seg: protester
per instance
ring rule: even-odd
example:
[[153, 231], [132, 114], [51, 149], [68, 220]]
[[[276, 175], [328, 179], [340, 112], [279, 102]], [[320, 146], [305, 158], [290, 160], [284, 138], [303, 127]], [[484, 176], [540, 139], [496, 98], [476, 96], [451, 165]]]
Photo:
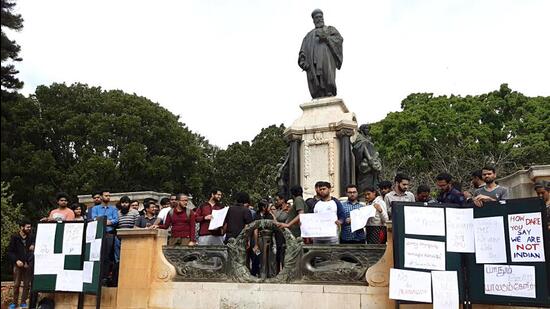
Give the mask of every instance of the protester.
[[274, 213], [272, 213], [273, 216], [277, 222], [285, 223], [288, 217], [289, 205], [283, 193], [280, 192], [276, 194], [275, 201], [275, 205], [276, 209]]
[[440, 190], [437, 199], [438, 203], [444, 203], [455, 204], [461, 206], [463, 206], [465, 202], [464, 196], [462, 192], [453, 186], [452, 181], [452, 176], [447, 173], [441, 173], [436, 176], [436, 184]]
[[482, 175], [485, 186], [480, 188], [475, 191], [473, 200], [474, 204], [478, 207], [482, 207], [484, 202], [506, 200], [508, 197], [508, 188], [497, 185], [495, 182], [497, 176], [496, 171], [494, 167], [487, 166], [482, 169]]
[[[273, 233], [279, 232], [267, 229], [254, 229], [253, 236], [250, 241], [251, 250], [247, 251], [247, 255], [250, 261], [250, 268], [252, 276], [258, 276], [261, 274], [265, 274], [266, 278], [275, 277], [279, 270], [279, 267], [277, 259], [277, 253], [273, 258], [274, 244], [273, 240], [274, 236]], [[254, 220], [275, 220], [269, 210], [269, 201], [265, 199], [258, 201], [258, 209], [254, 217]], [[277, 250], [277, 245], [275, 240], [275, 250]]]
[[375, 216], [368, 219], [366, 226], [366, 236], [367, 244], [385, 244], [387, 239], [387, 232], [386, 223], [389, 219], [387, 211], [387, 206], [383, 199], [373, 187], [367, 187], [364, 191], [364, 195], [367, 206], [372, 205], [376, 210]]
[[[122, 196], [119, 203], [120, 207], [119, 214], [119, 219], [117, 228], [132, 228], [135, 226], [138, 219], [140, 215], [137, 209], [131, 207], [131, 199], [127, 196]], [[154, 202], [155, 201], [149, 201]]]
[[473, 195], [475, 191], [476, 190], [484, 186], [485, 186], [485, 182], [482, 179], [482, 170], [476, 170], [471, 173], [471, 183], [473, 190], [474, 191], [463, 191], [463, 194], [465, 198], [467, 203], [473, 202]]
[[152, 228], [156, 228], [167, 229], [171, 226], [171, 237], [168, 241], [168, 246], [186, 245], [191, 246], [195, 246], [195, 213], [189, 208], [187, 206], [189, 198], [186, 194], [178, 194], [176, 197], [178, 201], [178, 205], [174, 208], [170, 210], [166, 216], [165, 223], [158, 225], [153, 225]]
[[297, 185], [290, 188], [293, 199], [293, 204], [290, 209], [288, 213], [288, 217], [285, 224], [278, 225], [283, 228], [289, 228], [293, 235], [296, 238], [301, 236], [301, 232], [299, 222], [299, 215], [305, 212], [307, 206], [303, 198], [303, 190], [301, 186]]
[[[344, 211], [342, 205], [339, 200], [331, 196], [331, 183], [324, 181], [318, 181], [315, 186], [318, 188], [318, 194], [320, 199], [316, 202], [313, 209], [314, 213], [325, 213], [329, 212], [334, 213], [336, 218], [335, 223], [335, 230], [343, 223], [345, 219]], [[321, 237], [313, 238], [313, 244], [339, 244], [339, 237], [337, 236], [335, 237]]]
[[[32, 234], [32, 227], [30, 221], [24, 220], [19, 223], [19, 231], [11, 237], [7, 249], [7, 256], [9, 260], [13, 265], [13, 276], [14, 280], [13, 295], [13, 303], [9, 305], [9, 308], [17, 308], [20, 302], [20, 308], [27, 308], [27, 301], [29, 294], [31, 281], [33, 273], [32, 269], [34, 245], [35, 240]], [[21, 296], [21, 300], [19, 303], [19, 296], [21, 283], [23, 283], [23, 292]]]
[[415, 198], [413, 193], [409, 192], [410, 181], [410, 177], [404, 174], [399, 173], [395, 176], [394, 181], [394, 186], [393, 191], [386, 194], [384, 198], [384, 202], [386, 203], [388, 214], [391, 218], [391, 212], [392, 202], [415, 202]]
[[320, 198], [319, 196], [318, 187], [319, 182], [317, 182], [314, 187], [315, 191], [316, 194], [312, 197], [309, 198], [305, 200], [306, 206], [305, 213], [313, 213], [313, 210], [315, 205]]
[[[145, 214], [139, 217], [134, 225], [139, 228], [148, 228], [154, 225], [157, 218], [157, 215], [156, 215], [158, 207], [154, 201], [149, 201], [149, 203], [145, 204], [144, 203], [144, 208]], [[167, 202], [167, 206], [168, 204], [168, 199], [166, 198]]]
[[418, 202], [431, 204], [436, 202], [431, 196], [431, 190], [429, 186], [425, 185], [419, 185], [417, 189], [416, 200]]
[[392, 191], [392, 185], [391, 181], [385, 180], [383, 181], [381, 181], [378, 185], [382, 199], [385, 198], [385, 195], [390, 192]]
[[52, 222], [56, 221], [60, 222], [61, 221], [73, 221], [75, 218], [75, 214], [71, 209], [67, 207], [68, 203], [68, 196], [65, 192], [60, 192], [56, 194], [56, 202], [58, 206], [56, 209], [51, 210], [47, 218], [43, 218], [39, 221], [43, 222], [48, 221]]
[[129, 203], [129, 208], [132, 209], [136, 210], [137, 212], [139, 209], [139, 201], [135, 200], [131, 200]]
[[72, 209], [75, 216], [74, 221], [86, 221], [86, 216], [85, 209], [83, 205], [79, 203], [73, 203], [70, 208]]
[[114, 256], [114, 241], [116, 229], [119, 220], [118, 211], [116, 207], [110, 204], [110, 192], [104, 189], [101, 193], [101, 197], [102, 203], [93, 207], [91, 210], [91, 220], [96, 220], [100, 217], [105, 217], [106, 221], [105, 234], [103, 240], [106, 243], [103, 245], [102, 256], [102, 260], [103, 262], [101, 268], [102, 272], [101, 276], [103, 285], [112, 285], [116, 279], [110, 278], [111, 268], [118, 257]]
[[166, 207], [160, 210], [157, 216], [157, 219], [154, 225], [158, 225], [163, 224], [168, 213], [177, 206], [178, 206], [177, 194], [173, 194], [171, 195], [170, 196], [170, 200], [169, 207]]
[[342, 205], [344, 212], [344, 216], [345, 218], [342, 224], [342, 228], [340, 238], [340, 244], [364, 244], [366, 239], [365, 238], [365, 233], [364, 229], [360, 229], [352, 233], [351, 224], [350, 212], [357, 209], [359, 209], [364, 206], [359, 203], [358, 196], [358, 189], [356, 185], [351, 184], [346, 187], [347, 201], [343, 202]]
[[212, 210], [219, 210], [224, 208], [221, 204], [221, 200], [223, 195], [221, 190], [216, 188], [211, 190], [209, 200], [198, 207], [196, 211], [196, 221], [199, 222], [199, 232], [198, 245], [222, 245], [224, 240], [223, 236], [223, 232], [221, 227], [214, 230], [209, 230], [210, 222], [212, 218]]
[[539, 182], [535, 184], [535, 193], [536, 191], [538, 197], [542, 199], [546, 207], [547, 224], [547, 226], [550, 231], [550, 182], [548, 181], [542, 181], [544, 182]]
[[231, 238], [235, 238], [239, 235], [246, 225], [251, 223], [252, 219], [250, 211], [244, 206], [245, 203], [249, 203], [250, 199], [248, 194], [244, 192], [237, 192], [236, 195], [236, 204], [232, 205], [228, 210], [223, 227], [226, 236], [225, 243]]
[[[158, 213], [160, 210], [165, 208], [170, 207], [170, 199], [168, 197], [164, 197], [160, 199], [160, 207], [156, 207], [157, 213], [156, 215], [158, 215]], [[145, 203], [144, 206], [145, 208]]]

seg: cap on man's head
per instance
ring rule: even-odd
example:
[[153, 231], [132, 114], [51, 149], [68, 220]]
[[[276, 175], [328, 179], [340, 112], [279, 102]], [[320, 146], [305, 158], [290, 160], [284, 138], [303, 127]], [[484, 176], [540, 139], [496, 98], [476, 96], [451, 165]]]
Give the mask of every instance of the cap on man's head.
[[321, 10], [317, 8], [318, 9], [313, 10], [313, 12], [311, 14], [312, 18], [316, 15], [320, 13], [322, 16], [323, 14], [322, 10]]

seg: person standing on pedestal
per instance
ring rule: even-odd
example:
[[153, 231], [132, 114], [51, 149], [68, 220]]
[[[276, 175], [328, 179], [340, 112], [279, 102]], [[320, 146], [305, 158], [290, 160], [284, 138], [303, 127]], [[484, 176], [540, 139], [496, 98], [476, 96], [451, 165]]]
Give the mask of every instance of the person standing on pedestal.
[[410, 177], [404, 174], [397, 174], [394, 179], [394, 190], [389, 193], [384, 197], [384, 201], [387, 207], [387, 211], [389, 216], [391, 217], [391, 207], [392, 207], [391, 203], [395, 201], [398, 202], [415, 202], [415, 198], [414, 194], [409, 191], [410, 183]]
[[210, 222], [212, 218], [212, 210], [219, 210], [225, 207], [221, 205], [222, 191], [218, 189], [211, 190], [211, 195], [208, 201], [204, 203], [197, 209], [196, 214], [196, 221], [200, 223], [198, 245], [223, 245], [223, 236], [221, 227], [215, 230], [209, 230]]
[[[336, 215], [337, 219], [335, 222], [335, 229], [342, 225], [345, 219], [345, 213], [342, 205], [338, 199], [334, 197], [332, 197], [330, 193], [331, 189], [331, 185], [329, 182], [321, 181], [316, 184], [316, 187], [318, 187], [318, 192], [320, 199], [316, 203], [314, 207], [314, 213], [321, 213], [332, 212]], [[339, 244], [339, 237], [337, 236], [335, 237], [321, 237], [313, 238], [313, 244]]]
[[335, 28], [331, 26], [325, 26], [324, 21], [323, 13], [320, 9], [316, 9], [311, 13], [315, 27], [304, 37], [299, 54], [298, 63], [299, 67], [306, 71], [309, 89], [312, 98], [317, 98], [335, 96], [337, 92], [335, 81], [336, 69], [340, 69], [343, 61], [343, 38]]

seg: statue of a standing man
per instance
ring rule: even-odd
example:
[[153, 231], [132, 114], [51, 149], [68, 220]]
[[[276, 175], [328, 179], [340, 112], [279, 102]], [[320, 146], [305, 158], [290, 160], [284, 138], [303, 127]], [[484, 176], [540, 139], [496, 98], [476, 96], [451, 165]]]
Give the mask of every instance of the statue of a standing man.
[[343, 38], [335, 28], [331, 26], [325, 26], [323, 17], [323, 13], [320, 9], [316, 9], [311, 13], [315, 27], [304, 37], [299, 54], [298, 64], [307, 74], [309, 90], [312, 98], [328, 97], [337, 95], [337, 90], [335, 82], [336, 68], [340, 69], [343, 61], [343, 51], [342, 53]]

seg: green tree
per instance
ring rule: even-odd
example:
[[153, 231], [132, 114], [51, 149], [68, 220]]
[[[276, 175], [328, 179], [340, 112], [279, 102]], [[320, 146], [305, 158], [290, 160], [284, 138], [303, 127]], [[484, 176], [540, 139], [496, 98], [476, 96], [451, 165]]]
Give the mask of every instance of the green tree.
[[[97, 188], [107, 188], [113, 192], [151, 190], [170, 192], [189, 192], [193, 194], [201, 194], [208, 175], [205, 171], [210, 170], [211, 160], [204, 152], [204, 145], [209, 144], [204, 138], [193, 133], [174, 115], [162, 107], [146, 98], [116, 90], [104, 92], [101, 88], [78, 84], [68, 85], [54, 84], [50, 86], [39, 86], [35, 94], [27, 98], [20, 97], [9, 109], [10, 118], [7, 125], [6, 140], [2, 139], [2, 180], [10, 182], [14, 200], [24, 205], [25, 212], [35, 219], [38, 214], [53, 206], [48, 204], [56, 191], [63, 190], [72, 195], [89, 193]], [[209, 147], [212, 156], [214, 147]]]
[[284, 140], [283, 133], [286, 128], [282, 124], [278, 126], [274, 125], [262, 129], [260, 133], [250, 142], [246, 141], [234, 143], [228, 146], [227, 150], [219, 150], [214, 160], [213, 167], [213, 177], [215, 185], [221, 189], [227, 196], [229, 202], [233, 201], [233, 194], [237, 192], [242, 191], [249, 193], [252, 199], [256, 201], [261, 198], [274, 194], [278, 190], [276, 181], [278, 170], [277, 165], [286, 152], [287, 146]]
[[21, 89], [24, 83], [15, 76], [18, 72], [12, 62], [17, 61], [21, 61], [21, 59], [18, 55], [20, 51], [20, 46], [13, 40], [9, 39], [5, 32], [6, 28], [11, 30], [18, 31], [23, 28], [23, 19], [20, 14], [13, 14], [13, 10], [15, 5], [15, 2], [7, 0], [1, 0], [1, 10], [0, 14], [1, 26], [1, 50], [0, 54], [1, 66], [1, 76], [2, 98], [3, 100], [5, 97], [4, 91], [10, 89]]
[[450, 172], [462, 185], [468, 185], [471, 171], [481, 168], [485, 164], [495, 165], [501, 177], [527, 165], [538, 164], [548, 164], [550, 160], [550, 127], [546, 124], [550, 116], [550, 97], [527, 97], [503, 84], [499, 90], [476, 96], [434, 96], [428, 93], [411, 94], [402, 101], [402, 111], [388, 114], [385, 119], [372, 125], [371, 132], [383, 160], [386, 179], [391, 179], [397, 171], [405, 172], [415, 177], [416, 184], [433, 184], [436, 174], [443, 171]]
[[22, 218], [20, 205], [14, 204], [12, 202], [11, 195], [8, 193], [9, 189], [9, 185], [3, 182], [1, 184], [1, 214], [2, 212], [1, 221], [1, 259], [2, 263], [1, 267], [2, 271], [2, 281], [9, 279], [11, 276], [11, 269], [6, 254], [6, 250], [12, 235], [17, 232], [19, 228], [17, 222]]

